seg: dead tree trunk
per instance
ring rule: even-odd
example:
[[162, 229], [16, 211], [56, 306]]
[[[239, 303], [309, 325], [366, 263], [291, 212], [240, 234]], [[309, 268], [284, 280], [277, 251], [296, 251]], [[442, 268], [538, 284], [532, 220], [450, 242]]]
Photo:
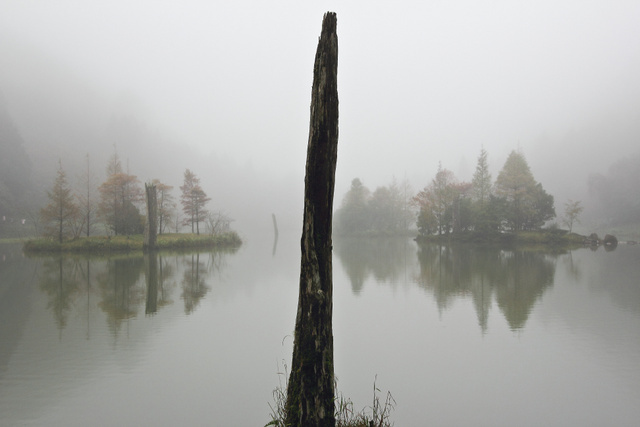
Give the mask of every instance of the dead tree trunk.
[[156, 186], [153, 184], [145, 184], [147, 211], [147, 222], [145, 228], [143, 247], [143, 251], [156, 250], [157, 234], [157, 197]]
[[336, 13], [328, 12], [324, 16], [321, 34], [316, 52], [310, 112], [310, 124], [306, 168], [303, 228], [301, 243], [301, 265], [299, 295], [292, 362], [287, 391], [286, 414], [286, 426], [335, 426], [334, 403], [334, 381], [332, 315], [332, 216], [338, 136], [338, 110], [337, 77], [338, 46], [336, 28], [337, 22]]

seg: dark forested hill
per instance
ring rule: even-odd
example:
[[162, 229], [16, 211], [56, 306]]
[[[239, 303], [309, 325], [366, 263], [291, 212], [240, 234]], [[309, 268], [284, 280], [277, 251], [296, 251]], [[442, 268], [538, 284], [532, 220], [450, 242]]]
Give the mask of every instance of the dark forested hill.
[[23, 211], [28, 203], [28, 198], [32, 190], [32, 182], [31, 178], [32, 166], [24, 147], [23, 140], [15, 124], [12, 120], [1, 94], [0, 95], [0, 222], [11, 221]]

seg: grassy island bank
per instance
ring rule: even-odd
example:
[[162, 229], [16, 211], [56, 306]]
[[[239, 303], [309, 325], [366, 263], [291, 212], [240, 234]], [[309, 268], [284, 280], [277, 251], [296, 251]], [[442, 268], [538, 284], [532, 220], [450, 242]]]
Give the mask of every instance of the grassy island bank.
[[[130, 236], [102, 236], [82, 237], [65, 241], [61, 243], [53, 239], [44, 238], [25, 241], [24, 249], [25, 253], [52, 253], [56, 252], [77, 253], [103, 253], [143, 251], [143, 235], [132, 235]], [[157, 237], [157, 250], [174, 249], [187, 249], [228, 247], [239, 247], [243, 242], [235, 231], [212, 235], [201, 235], [180, 233], [176, 234], [162, 234]]]
[[415, 238], [417, 243], [430, 242], [459, 242], [485, 244], [508, 246], [518, 245], [529, 246], [574, 247], [579, 247], [584, 245], [586, 237], [575, 233], [569, 233], [565, 230], [555, 229], [547, 229], [546, 230], [509, 233], [486, 233], [472, 232], [454, 233], [438, 235], [421, 235]]

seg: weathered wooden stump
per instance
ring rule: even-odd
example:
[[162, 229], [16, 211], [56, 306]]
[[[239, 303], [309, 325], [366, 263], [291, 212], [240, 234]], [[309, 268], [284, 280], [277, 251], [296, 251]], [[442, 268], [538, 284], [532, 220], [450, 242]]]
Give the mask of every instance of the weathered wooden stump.
[[286, 425], [303, 427], [322, 426], [335, 426], [334, 403], [334, 377], [332, 321], [332, 216], [338, 136], [338, 109], [337, 76], [338, 47], [336, 30], [337, 22], [336, 13], [329, 12], [324, 15], [321, 34], [316, 51], [310, 113], [310, 124], [306, 166], [303, 226], [301, 242], [301, 265], [299, 294], [291, 371], [288, 383], [286, 409]]

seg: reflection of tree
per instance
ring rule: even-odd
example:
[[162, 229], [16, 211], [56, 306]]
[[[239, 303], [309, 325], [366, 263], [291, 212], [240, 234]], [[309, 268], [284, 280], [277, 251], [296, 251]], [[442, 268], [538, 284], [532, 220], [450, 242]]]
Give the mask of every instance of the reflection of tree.
[[113, 333], [117, 334], [121, 326], [122, 320], [134, 317], [137, 313], [138, 305], [140, 305], [144, 299], [144, 289], [140, 286], [136, 286], [142, 272], [145, 260], [141, 257], [126, 257], [122, 258], [112, 258], [107, 261], [107, 271], [97, 277], [102, 299], [98, 306], [107, 314], [109, 326]]
[[145, 269], [147, 292], [146, 299], [145, 314], [155, 314], [159, 308], [173, 303], [169, 298], [171, 288], [175, 286], [175, 282], [172, 283], [168, 281], [174, 274], [174, 267], [164, 258], [157, 252], [153, 252], [145, 255]]
[[91, 326], [90, 322], [91, 300], [91, 294], [93, 291], [91, 282], [92, 280], [92, 274], [91, 269], [92, 263], [87, 257], [84, 261], [84, 266], [82, 261], [79, 259], [77, 263], [80, 274], [81, 281], [87, 285], [85, 287], [86, 299], [87, 333], [86, 338], [89, 339], [90, 337]]
[[451, 301], [461, 296], [471, 295], [474, 303], [480, 327], [486, 332], [489, 311], [491, 307], [492, 296], [495, 294], [496, 301], [512, 329], [518, 329], [523, 327], [536, 300], [548, 286], [552, 285], [555, 272], [555, 260], [542, 253], [519, 250], [506, 250], [462, 244], [446, 245], [436, 245], [422, 244], [418, 253], [420, 273], [417, 279], [418, 284], [432, 292], [440, 310], [447, 308]]
[[169, 283], [169, 279], [174, 276], [175, 272], [174, 266], [170, 264], [169, 260], [159, 254], [159, 271], [158, 294], [157, 306], [162, 307], [169, 305], [173, 302], [170, 298], [171, 291], [176, 285], [175, 281]]
[[207, 274], [207, 270], [204, 265], [200, 262], [200, 253], [191, 254], [190, 260], [186, 259], [187, 268], [185, 270], [182, 282], [182, 294], [181, 296], [184, 301], [185, 313], [190, 315], [209, 290], [209, 288], [205, 283], [205, 279]]
[[158, 286], [158, 255], [156, 251], [153, 251], [145, 256], [145, 267], [147, 287], [147, 293], [145, 309], [145, 314], [153, 314], [157, 312]]
[[407, 249], [407, 242], [405, 238], [342, 238], [334, 240], [337, 255], [340, 260], [351, 283], [352, 291], [356, 294], [360, 293], [368, 276], [372, 274], [377, 282], [394, 282], [404, 274]]
[[40, 289], [46, 293], [49, 300], [47, 305], [52, 311], [59, 330], [65, 329], [67, 319], [67, 315], [71, 308], [74, 299], [79, 290], [80, 285], [75, 267], [75, 263], [71, 260], [60, 256], [48, 259], [43, 263], [44, 272], [40, 280]]
[[536, 301], [543, 293], [546, 288], [552, 285], [555, 273], [555, 259], [548, 258], [545, 254], [538, 252], [515, 251], [511, 252], [503, 252], [500, 260], [503, 274], [503, 280], [497, 282], [496, 291], [496, 301], [503, 312], [512, 329], [520, 329], [524, 326], [531, 310]]

